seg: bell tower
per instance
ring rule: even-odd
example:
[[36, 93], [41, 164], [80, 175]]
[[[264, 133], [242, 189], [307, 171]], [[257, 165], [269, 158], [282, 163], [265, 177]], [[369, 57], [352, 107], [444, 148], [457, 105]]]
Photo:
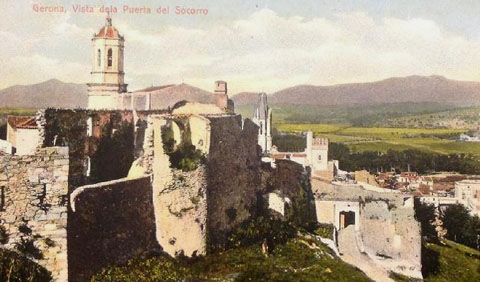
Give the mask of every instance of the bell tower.
[[92, 68], [90, 82], [88, 84], [88, 109], [114, 109], [118, 108], [118, 102], [121, 94], [127, 92], [127, 84], [124, 83], [124, 38], [112, 24], [112, 20], [109, 14], [107, 16], [105, 24], [98, 33], [94, 34], [92, 41]]
[[259, 100], [256, 107], [252, 121], [259, 126], [258, 139], [258, 143], [261, 148], [264, 155], [267, 155], [270, 151], [272, 147], [272, 139], [271, 135], [272, 121], [272, 111], [268, 104], [267, 97], [266, 93], [260, 93], [259, 96]]

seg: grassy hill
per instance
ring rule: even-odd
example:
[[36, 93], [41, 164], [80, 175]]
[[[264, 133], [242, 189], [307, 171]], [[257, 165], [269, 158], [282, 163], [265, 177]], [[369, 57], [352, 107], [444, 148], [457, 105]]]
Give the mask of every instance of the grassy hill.
[[438, 266], [434, 267], [432, 272], [425, 277], [425, 281], [430, 282], [447, 282], [454, 281], [459, 282], [480, 281], [480, 252], [462, 245], [449, 241], [445, 241], [445, 246], [430, 243], [426, 243], [426, 248], [433, 254], [438, 254]]
[[289, 240], [286, 244], [277, 246], [273, 252], [267, 257], [263, 255], [261, 247], [257, 245], [249, 247], [234, 249], [189, 261], [185, 260], [178, 260], [162, 257], [130, 261], [127, 266], [105, 269], [91, 280], [101, 282], [118, 281], [244, 281], [302, 281], [306, 282], [329, 281], [341, 282], [354, 281], [371, 281], [364, 273], [340, 260], [326, 247], [321, 243], [313, 239], [309, 241], [297, 238]]
[[[429, 256], [424, 258], [422, 262], [426, 273], [424, 271], [424, 282], [463, 282], [480, 281], [480, 252], [454, 242], [446, 240], [443, 244], [425, 243], [426, 253]], [[400, 275], [395, 274], [391, 276], [395, 281], [402, 282], [411, 282], [415, 281]]]

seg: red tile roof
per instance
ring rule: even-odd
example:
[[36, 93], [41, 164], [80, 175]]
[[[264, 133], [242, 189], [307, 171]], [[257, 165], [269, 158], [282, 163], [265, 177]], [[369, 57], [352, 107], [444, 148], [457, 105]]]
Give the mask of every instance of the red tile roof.
[[307, 155], [303, 153], [295, 153], [291, 155], [294, 157], [306, 157]]
[[11, 127], [15, 128], [32, 129], [37, 129], [37, 125], [36, 122], [35, 117], [27, 116], [7, 116], [7, 121]]
[[119, 39], [123, 39], [123, 37], [121, 36], [116, 28], [112, 26], [105, 26], [100, 29], [99, 33], [95, 35], [95, 38], [110, 38]]

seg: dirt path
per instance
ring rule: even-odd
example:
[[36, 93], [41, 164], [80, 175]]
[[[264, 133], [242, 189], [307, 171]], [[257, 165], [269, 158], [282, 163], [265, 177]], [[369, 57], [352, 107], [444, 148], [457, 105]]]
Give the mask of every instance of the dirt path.
[[362, 254], [359, 250], [355, 238], [355, 234], [354, 225], [351, 225], [339, 231], [338, 236], [338, 241], [339, 251], [341, 255], [340, 258], [344, 261], [359, 268], [361, 270], [370, 278], [375, 281], [380, 282], [395, 282], [389, 276], [388, 272], [379, 266], [376, 265], [366, 254]]

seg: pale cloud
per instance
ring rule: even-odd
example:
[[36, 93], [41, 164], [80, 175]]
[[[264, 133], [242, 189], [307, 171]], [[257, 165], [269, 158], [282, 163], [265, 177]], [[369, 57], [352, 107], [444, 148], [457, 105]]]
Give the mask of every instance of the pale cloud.
[[[434, 21], [420, 18], [402, 19], [390, 17], [374, 18], [362, 12], [343, 12], [329, 18], [316, 17], [308, 18], [298, 16], [284, 17], [269, 9], [261, 9], [242, 19], [230, 21], [221, 26], [188, 27], [180, 25], [151, 25], [147, 30], [123, 19], [114, 19], [114, 23], [126, 39], [125, 56], [126, 80], [132, 90], [146, 86], [184, 82], [210, 90], [215, 79], [227, 80], [232, 93], [243, 91], [262, 91], [271, 92], [299, 84], [327, 85], [341, 83], [371, 81], [397, 76], [437, 74], [460, 80], [479, 80], [480, 51], [480, 38], [466, 38], [448, 31]], [[9, 39], [8, 43], [0, 48], [3, 54], [10, 54], [8, 58], [0, 54], [2, 66], [6, 62], [10, 69], [0, 69], [1, 87], [14, 84], [26, 84], [55, 77], [65, 81], [83, 83], [88, 81], [90, 58], [90, 37], [103, 23], [92, 23], [92, 27], [78, 26], [67, 13], [43, 24], [40, 37], [11, 30], [0, 30], [0, 40]], [[13, 46], [27, 46], [16, 50]]]
[[[156, 34], [149, 34], [148, 44], [143, 44], [141, 38], [142, 32], [135, 30], [132, 42], [135, 50], [145, 50], [144, 54], [152, 56], [150, 62], [159, 66], [151, 72], [137, 71], [140, 75], [136, 76], [133, 85], [141, 84], [142, 76], [148, 76], [151, 80], [157, 74], [154, 84], [164, 81], [170, 83], [185, 81], [209, 89], [215, 79], [223, 79], [231, 81], [233, 91], [274, 91], [297, 84], [330, 84], [379, 80], [393, 76], [422, 75], [440, 74], [456, 79], [477, 80], [480, 73], [476, 70], [480, 60], [478, 41], [471, 41], [441, 29], [435, 22], [418, 18], [406, 20], [387, 18], [376, 20], [361, 12], [339, 14], [333, 19], [314, 18], [309, 20], [299, 17], [281, 17], [271, 10], [264, 9], [252, 14], [249, 18], [236, 21], [224, 26], [200, 30], [169, 26]], [[130, 38], [128, 28], [125, 32], [127, 40]], [[131, 64], [139, 68], [132, 60]]]

